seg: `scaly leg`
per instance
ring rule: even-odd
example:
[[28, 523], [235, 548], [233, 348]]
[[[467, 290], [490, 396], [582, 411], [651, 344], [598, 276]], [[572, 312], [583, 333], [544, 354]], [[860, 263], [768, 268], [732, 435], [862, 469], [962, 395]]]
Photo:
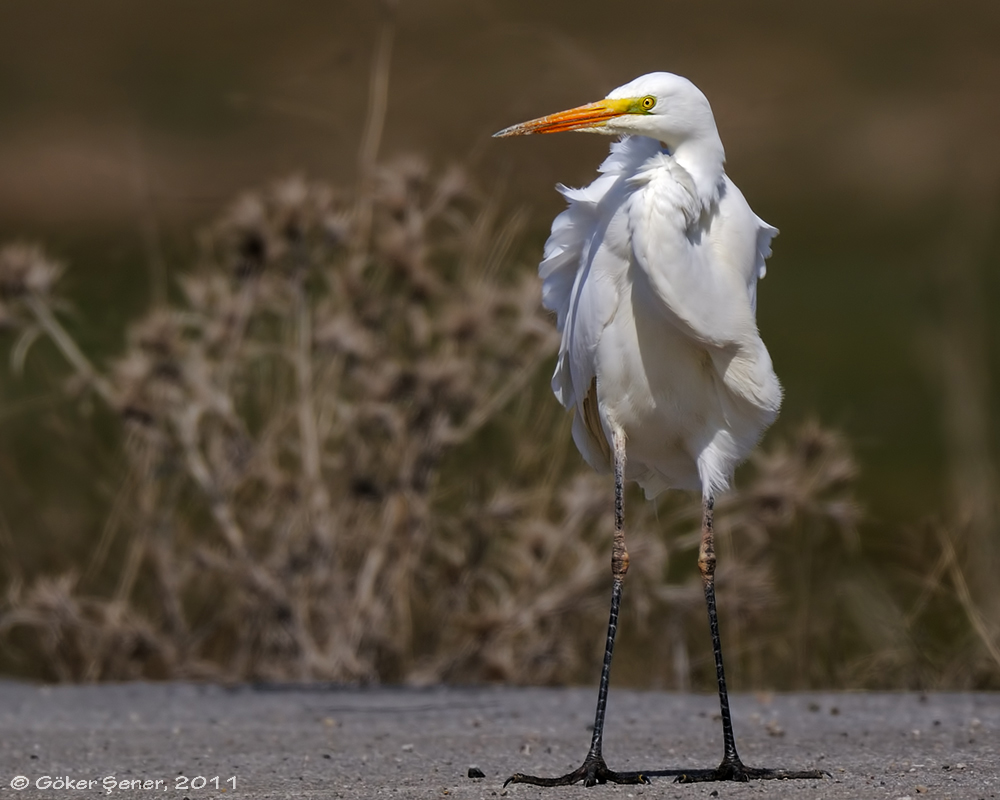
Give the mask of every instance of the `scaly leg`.
[[523, 783], [541, 786], [566, 786], [582, 781], [586, 787], [599, 783], [639, 784], [648, 782], [644, 774], [636, 772], [622, 773], [612, 771], [607, 767], [602, 754], [604, 725], [611, 666], [624, 578], [630, 564], [624, 536], [624, 485], [625, 447], [624, 434], [617, 430], [614, 439], [615, 510], [615, 527], [612, 556], [613, 587], [609, 623], [591, 747], [583, 763], [577, 770], [559, 777], [549, 778], [515, 773], [503, 784]]
[[775, 779], [822, 778], [826, 773], [818, 770], [796, 771], [749, 768], [743, 764], [737, 752], [725, 678], [714, 589], [716, 559], [714, 547], [714, 536], [713, 519], [714, 499], [710, 496], [704, 500], [702, 534], [698, 564], [702, 577], [709, 619], [720, 701], [724, 741], [724, 755], [720, 766], [714, 770], [692, 770], [681, 773], [676, 780], [680, 782], [700, 782], [730, 780], [737, 781], [746, 781], [750, 779]]

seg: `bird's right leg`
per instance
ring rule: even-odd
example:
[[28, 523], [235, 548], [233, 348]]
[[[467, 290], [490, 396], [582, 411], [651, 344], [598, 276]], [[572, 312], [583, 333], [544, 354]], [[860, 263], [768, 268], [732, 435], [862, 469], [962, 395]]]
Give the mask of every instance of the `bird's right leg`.
[[624, 579], [629, 565], [629, 556], [625, 545], [624, 528], [624, 493], [625, 439], [623, 431], [617, 430], [614, 437], [615, 525], [612, 554], [612, 567], [613, 585], [609, 623], [591, 746], [582, 765], [573, 772], [554, 778], [539, 777], [516, 773], [505, 781], [504, 786], [513, 783], [523, 783], [541, 786], [566, 786], [582, 781], [586, 787], [599, 783], [640, 784], [649, 782], [643, 773], [635, 772], [622, 773], [610, 771], [603, 758], [603, 734], [611, 665]]
[[666, 771], [661, 774], [675, 774], [678, 782], [745, 781], [752, 779], [801, 779], [822, 778], [826, 773], [820, 770], [805, 770], [763, 769], [744, 766], [737, 751], [724, 670], [716, 604], [715, 587], [716, 557], [714, 543], [714, 498], [710, 495], [704, 499], [702, 535], [698, 564], [702, 577], [708, 613], [716, 671], [723, 731], [723, 759], [718, 768], [711, 770]]

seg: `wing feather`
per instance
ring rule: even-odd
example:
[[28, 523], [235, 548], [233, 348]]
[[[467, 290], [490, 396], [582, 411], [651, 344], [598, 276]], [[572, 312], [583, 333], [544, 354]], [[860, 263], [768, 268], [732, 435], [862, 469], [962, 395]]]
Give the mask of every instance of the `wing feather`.
[[593, 290], [600, 277], [592, 272], [592, 256], [600, 247], [607, 227], [629, 189], [626, 182], [644, 161], [660, 150], [660, 143], [645, 137], [625, 137], [612, 145], [610, 154], [599, 169], [600, 176], [587, 187], [574, 189], [560, 185], [558, 189], [568, 202], [568, 207], [554, 220], [538, 272], [543, 281], [542, 294], [543, 306], [557, 314], [557, 328], [562, 334], [559, 356], [552, 380], [553, 392], [564, 407], [571, 408], [582, 402], [596, 373], [593, 358], [602, 330], [613, 315], [618, 303], [617, 293], [609, 282], [603, 280], [598, 291]]
[[637, 276], [645, 282], [646, 296], [671, 323], [692, 340], [710, 347], [725, 348], [743, 345], [757, 336], [755, 317], [757, 279], [762, 276], [770, 242], [777, 231], [754, 214], [739, 191], [727, 177], [723, 178], [717, 203], [703, 210], [693, 193], [693, 184], [683, 167], [666, 157], [653, 160], [633, 181], [641, 185], [630, 199], [629, 224]]

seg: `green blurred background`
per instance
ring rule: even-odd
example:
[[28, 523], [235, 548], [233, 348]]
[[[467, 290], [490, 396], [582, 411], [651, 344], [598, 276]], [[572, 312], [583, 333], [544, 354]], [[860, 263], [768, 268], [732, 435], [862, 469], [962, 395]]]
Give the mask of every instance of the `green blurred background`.
[[[760, 295], [759, 322], [787, 394], [773, 437], [813, 416], [846, 433], [861, 466], [857, 493], [866, 511], [863, 535], [886, 555], [917, 559], [899, 533], [962, 510], [965, 488], [991, 472], [998, 445], [996, 374], [1000, 329], [992, 313], [1000, 297], [1000, 6], [993, 2], [704, 2], [585, 2], [581, 0], [402, 0], [397, 9], [383, 156], [419, 152], [438, 165], [460, 162], [509, 206], [529, 209], [526, 257], [536, 256], [561, 202], [552, 185], [587, 183], [607, 149], [605, 138], [572, 135], [494, 142], [489, 134], [511, 123], [589, 101], [642, 73], [664, 69], [688, 76], [709, 95], [726, 148], [728, 171], [760, 216], [781, 229]], [[121, 347], [126, 322], [149, 304], [171, 269], [193, 252], [194, 233], [239, 191], [296, 171], [348, 186], [356, 179], [371, 60], [383, 14], [375, 2], [169, 2], [6, 0], [0, 7], [0, 241], [33, 237], [73, 266], [64, 281], [76, 304], [68, 323], [86, 347], [111, 355]], [[61, 534], [103, 500], [86, 479], [113, 456], [113, 442], [97, 427], [85, 447], [67, 452], [53, 407], [66, 401], [43, 389], [59, 376], [42, 361], [19, 380], [0, 369], [0, 508], [8, 534], [54, 569], [73, 562], [75, 545]]]

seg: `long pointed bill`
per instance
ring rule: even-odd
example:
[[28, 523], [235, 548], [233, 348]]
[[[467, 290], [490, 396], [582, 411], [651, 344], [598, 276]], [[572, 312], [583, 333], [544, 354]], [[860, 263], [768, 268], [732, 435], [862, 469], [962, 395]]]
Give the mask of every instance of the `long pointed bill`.
[[498, 138], [520, 135], [543, 134], [575, 130], [587, 130], [602, 127], [610, 120], [632, 111], [636, 100], [629, 98], [621, 99], [606, 99], [511, 126], [492, 135]]

